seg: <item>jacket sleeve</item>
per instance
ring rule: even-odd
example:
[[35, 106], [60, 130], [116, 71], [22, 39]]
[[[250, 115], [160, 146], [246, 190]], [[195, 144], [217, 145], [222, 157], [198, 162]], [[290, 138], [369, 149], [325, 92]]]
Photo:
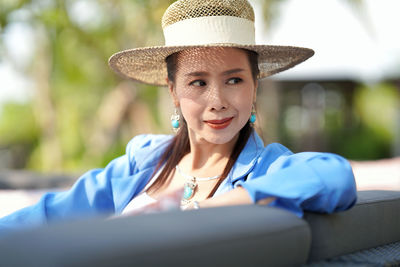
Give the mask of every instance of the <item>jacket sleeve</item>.
[[347, 160], [342, 157], [335, 154], [328, 153], [306, 152], [294, 154], [279, 144], [272, 144], [276, 146], [280, 146], [283, 153], [270, 164], [262, 164], [268, 160], [263, 155], [259, 158], [254, 170], [249, 174], [246, 181], [242, 181], [236, 184], [246, 189], [250, 195], [254, 203], [261, 199], [268, 197], [272, 197], [277, 198], [269, 204], [276, 207], [283, 208], [295, 213], [299, 217], [303, 216], [303, 211], [308, 211], [324, 213], [331, 213], [337, 211], [342, 211], [348, 209], [354, 205], [356, 201], [356, 186], [351, 166]]
[[114, 212], [114, 203], [113, 196], [112, 179], [118, 177], [126, 177], [134, 173], [136, 168], [136, 163], [133, 157], [131, 157], [131, 151], [139, 147], [143, 144], [143, 136], [139, 136], [132, 139], [128, 145], [126, 154], [113, 160], [103, 169], [95, 169], [87, 172], [78, 179], [70, 190], [64, 192], [48, 193], [42, 196], [37, 204], [22, 209], [0, 219], [0, 236], [13, 230], [32, 227], [54, 221], [66, 220], [85, 217], [106, 215]]

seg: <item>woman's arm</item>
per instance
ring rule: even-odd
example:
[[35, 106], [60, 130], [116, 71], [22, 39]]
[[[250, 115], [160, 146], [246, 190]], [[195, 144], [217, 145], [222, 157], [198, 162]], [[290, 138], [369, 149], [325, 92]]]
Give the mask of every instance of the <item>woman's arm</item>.
[[346, 210], [354, 205], [356, 201], [356, 186], [351, 166], [347, 160], [337, 155], [328, 153], [306, 152], [281, 156], [269, 166], [264, 166], [262, 158], [252, 172], [248, 177], [246, 181], [241, 181], [236, 185], [240, 185], [248, 191], [254, 203], [262, 199], [269, 197], [277, 198], [269, 204], [274, 206], [286, 209], [301, 217], [304, 210], [315, 212], [329, 213]]
[[[198, 202], [201, 208], [216, 207], [222, 206], [239, 205], [253, 204], [252, 199], [246, 189], [240, 186], [239, 186], [227, 192], [217, 196]], [[276, 198], [268, 197], [267, 198], [258, 200], [257, 203], [258, 204], [266, 205], [273, 201]], [[189, 210], [193, 208], [192, 203], [189, 207]]]
[[134, 137], [128, 145], [126, 154], [112, 161], [103, 169], [95, 169], [87, 172], [79, 178], [70, 190], [64, 192], [48, 193], [43, 196], [36, 205], [30, 206], [20, 210], [0, 219], [0, 236], [9, 232], [23, 228], [38, 226], [49, 222], [74, 219], [84, 217], [102, 216], [112, 214], [119, 211], [123, 206], [124, 200], [129, 201], [133, 193], [139, 190], [144, 186], [142, 177], [150, 177], [152, 172], [151, 167], [141, 171], [137, 166], [133, 152], [140, 152], [143, 147], [151, 145], [152, 137], [142, 136]]

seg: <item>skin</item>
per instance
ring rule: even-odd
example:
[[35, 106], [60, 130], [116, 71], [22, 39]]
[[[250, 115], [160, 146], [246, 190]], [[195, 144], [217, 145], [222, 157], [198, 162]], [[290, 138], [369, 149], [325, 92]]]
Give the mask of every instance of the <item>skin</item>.
[[[253, 103], [255, 103], [258, 81], [253, 79], [250, 66], [246, 52], [240, 49], [232, 48], [199, 48], [180, 52], [178, 56], [175, 82], [167, 80], [172, 98], [175, 105], [181, 112], [187, 123], [190, 143], [190, 152], [181, 159], [179, 166], [183, 172], [196, 177], [211, 177], [222, 173], [237, 140], [240, 131], [247, 122], [250, 116]], [[201, 207], [211, 207], [228, 205], [251, 204], [252, 200], [245, 189], [238, 187], [226, 193], [216, 197], [206, 199], [217, 181], [198, 182], [198, 190], [193, 200], [199, 201]], [[185, 180], [176, 172], [172, 176], [172, 181], [165, 190], [166, 193], [181, 187]], [[263, 204], [269, 203], [271, 199], [263, 200]]]

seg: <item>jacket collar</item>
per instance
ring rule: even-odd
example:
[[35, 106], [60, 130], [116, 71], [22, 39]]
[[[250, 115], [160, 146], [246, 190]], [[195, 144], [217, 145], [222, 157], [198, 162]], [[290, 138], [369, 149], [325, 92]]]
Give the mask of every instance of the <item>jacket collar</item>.
[[[257, 159], [260, 155], [264, 148], [264, 144], [262, 140], [258, 134], [253, 130], [245, 146], [241, 152], [237, 160], [233, 166], [228, 177], [231, 183], [244, 177], [252, 170], [255, 164]], [[145, 169], [150, 168], [154, 170], [156, 166], [161, 155], [165, 149], [172, 136], [162, 136], [161, 140], [157, 140], [156, 145], [147, 147], [144, 149], [137, 151], [138, 153], [136, 156], [140, 169]]]
[[231, 171], [229, 175], [230, 182], [233, 183], [238, 180], [246, 176], [253, 168], [255, 164], [257, 159], [262, 152], [264, 148], [264, 144], [262, 140], [257, 133], [253, 129], [253, 133], [250, 136], [245, 146], [240, 154]]
[[134, 159], [139, 170], [143, 170], [149, 168], [155, 168], [157, 164], [168, 145], [171, 140], [172, 140], [173, 136], [169, 135], [148, 135], [146, 141], [140, 148], [135, 150], [131, 155]]

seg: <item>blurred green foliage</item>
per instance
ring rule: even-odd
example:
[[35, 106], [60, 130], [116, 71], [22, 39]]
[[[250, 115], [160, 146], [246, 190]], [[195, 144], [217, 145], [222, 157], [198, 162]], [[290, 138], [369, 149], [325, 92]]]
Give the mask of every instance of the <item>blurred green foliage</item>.
[[296, 152], [308, 150], [325, 151], [337, 153], [349, 159], [366, 160], [392, 157], [396, 151], [396, 140], [399, 140], [400, 96], [400, 91], [398, 87], [398, 81], [394, 80], [367, 85], [352, 81], [338, 81], [299, 82], [283, 82], [280, 89], [282, 94], [279, 130], [280, 141]]
[[40, 130], [35, 119], [32, 106], [29, 104], [7, 103], [2, 107], [2, 111], [0, 123], [0, 131], [1, 135], [0, 144], [2, 146], [10, 146], [18, 144], [28, 144], [28, 145], [37, 143], [40, 135]]
[[398, 133], [397, 118], [400, 112], [400, 90], [390, 83], [381, 83], [368, 86], [362, 85], [356, 88], [354, 99], [354, 126], [341, 134], [335, 143], [338, 145], [338, 152], [352, 159], [371, 159], [384, 158], [393, 156], [395, 138]]
[[[148, 44], [163, 44], [160, 23], [162, 13], [172, 1], [158, 0], [123, 0], [119, 1], [91, 0], [59, 0], [49, 1], [37, 0], [15, 1], [2, 0], [0, 8], [0, 28], [3, 34], [14, 23], [22, 23], [32, 28], [34, 39], [32, 46], [34, 53], [32, 60], [28, 66], [13, 65], [20, 72], [33, 80], [35, 93], [31, 102], [24, 104], [8, 104], [2, 107], [0, 122], [0, 147], [10, 149], [16, 144], [26, 144], [26, 167], [44, 171], [69, 170], [84, 169], [105, 164], [109, 160], [123, 153], [127, 142], [136, 133], [130, 128], [123, 125], [129, 122], [130, 107], [134, 104], [145, 108], [136, 112], [150, 113], [149, 121], [142, 123], [149, 124], [148, 128], [156, 132], [161, 130], [159, 111], [156, 103], [158, 88], [123, 81], [110, 70], [107, 63], [109, 57], [115, 52]], [[119, 87], [124, 82], [124, 92], [128, 90], [135, 93], [130, 95], [131, 101], [121, 110], [115, 111], [110, 103], [118, 107], [121, 97], [112, 98], [110, 92]], [[7, 59], [10, 52], [0, 38], [1, 54], [5, 55], [3, 59]], [[107, 116], [118, 122], [110, 126], [104, 121]]]
[[361, 121], [376, 135], [380, 138], [387, 140], [392, 140], [395, 135], [396, 123], [395, 119], [400, 108], [399, 104], [400, 94], [398, 89], [391, 84], [386, 83], [382, 83], [371, 86], [360, 86], [357, 90], [355, 97], [355, 105]]

